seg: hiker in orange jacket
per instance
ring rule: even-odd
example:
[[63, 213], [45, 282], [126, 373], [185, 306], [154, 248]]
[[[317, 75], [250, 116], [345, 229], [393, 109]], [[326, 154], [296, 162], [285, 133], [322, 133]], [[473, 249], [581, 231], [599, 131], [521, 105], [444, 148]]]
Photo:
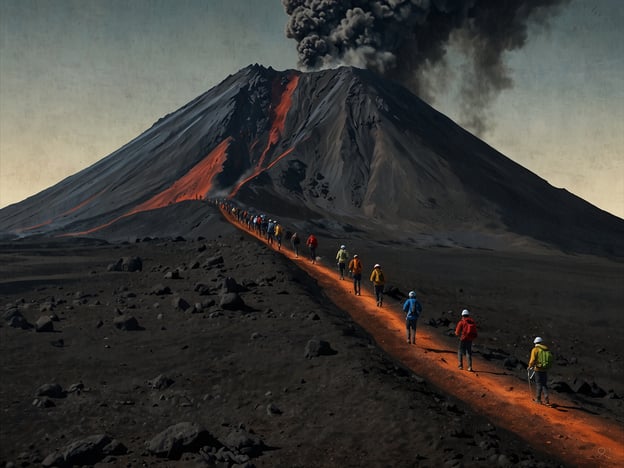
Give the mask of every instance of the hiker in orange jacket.
[[458, 368], [463, 370], [463, 355], [467, 355], [468, 367], [468, 371], [473, 372], [472, 363], [472, 341], [477, 337], [476, 325], [475, 321], [470, 316], [470, 312], [466, 309], [464, 309], [461, 314], [461, 319], [457, 324], [455, 331], [455, 335], [459, 337], [460, 339], [458, 351]]
[[352, 274], [353, 280], [354, 291], [355, 295], [360, 295], [361, 291], [361, 280], [363, 268], [362, 262], [360, 261], [359, 257], [356, 253], [349, 263], [348, 268], [349, 272]]

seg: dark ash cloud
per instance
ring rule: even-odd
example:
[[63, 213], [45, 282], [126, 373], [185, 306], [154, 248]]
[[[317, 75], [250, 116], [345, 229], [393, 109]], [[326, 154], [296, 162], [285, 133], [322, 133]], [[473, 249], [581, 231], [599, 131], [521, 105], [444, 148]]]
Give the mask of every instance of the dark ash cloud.
[[451, 46], [461, 52], [466, 60], [461, 72], [460, 94], [463, 124], [477, 134], [483, 134], [487, 129], [487, 108], [499, 93], [514, 84], [504, 60], [505, 53], [522, 48], [528, 39], [529, 26], [533, 23], [544, 25], [548, 23], [548, 19], [571, 0], [281, 0], [289, 18], [285, 34], [296, 41], [300, 67], [310, 70], [337, 66], [342, 64], [372, 69], [388, 77], [399, 81], [425, 100], [433, 101], [437, 93], [444, 92], [444, 74], [447, 52]]

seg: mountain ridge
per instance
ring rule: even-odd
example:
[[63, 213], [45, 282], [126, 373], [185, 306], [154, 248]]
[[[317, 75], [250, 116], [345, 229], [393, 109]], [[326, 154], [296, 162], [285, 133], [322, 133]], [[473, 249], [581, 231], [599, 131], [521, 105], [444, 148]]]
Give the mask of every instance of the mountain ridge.
[[239, 71], [175, 111], [159, 119], [149, 129], [103, 159], [30, 198], [0, 210], [0, 230], [5, 236], [48, 235], [89, 235], [106, 237], [106, 227], [139, 212], [155, 210], [184, 201], [224, 197], [269, 213], [306, 213], [306, 217], [344, 217], [365, 224], [371, 222], [439, 231], [463, 229], [496, 233], [513, 233], [553, 245], [565, 251], [623, 255], [624, 222], [548, 182], [490, 147], [398, 84], [382, 78], [371, 71], [349, 67], [305, 73], [294, 70], [278, 71], [255, 64]]

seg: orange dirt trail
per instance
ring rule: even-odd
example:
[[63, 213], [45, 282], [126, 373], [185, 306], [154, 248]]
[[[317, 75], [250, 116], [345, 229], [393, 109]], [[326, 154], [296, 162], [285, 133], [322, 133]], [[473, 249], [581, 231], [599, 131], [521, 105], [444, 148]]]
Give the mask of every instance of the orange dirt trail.
[[[372, 336], [383, 350], [446, 393], [465, 402], [478, 412], [486, 416], [496, 425], [516, 434], [532, 446], [573, 466], [600, 467], [624, 467], [624, 428], [614, 423], [583, 412], [581, 408], [557, 395], [556, 407], [550, 408], [532, 403], [527, 382], [522, 382], [499, 367], [473, 358], [474, 373], [457, 370], [457, 349], [453, 349], [433, 335], [420, 323], [417, 330], [417, 345], [406, 344], [404, 313], [396, 306], [377, 307], [367, 274], [363, 271], [361, 296], [354, 296], [352, 280], [340, 281], [337, 271], [320, 264], [312, 264], [302, 238], [299, 258], [295, 257], [294, 252], [284, 244], [280, 252], [316, 280], [333, 302], [347, 313]], [[247, 229], [222, 210], [226, 219], [238, 228], [265, 242], [258, 234]]]

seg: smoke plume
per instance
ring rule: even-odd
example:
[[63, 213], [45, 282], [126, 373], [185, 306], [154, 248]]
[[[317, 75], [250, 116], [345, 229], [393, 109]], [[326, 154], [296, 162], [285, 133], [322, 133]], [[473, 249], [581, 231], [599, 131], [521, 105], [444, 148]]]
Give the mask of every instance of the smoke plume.
[[481, 136], [487, 129], [487, 109], [501, 91], [512, 86], [513, 82], [504, 60], [506, 52], [522, 48], [526, 44], [530, 23], [545, 25], [558, 8], [571, 0], [281, 0], [289, 18], [286, 28], [286, 36], [296, 40], [300, 66], [305, 69], [315, 69], [346, 65], [372, 69], [405, 85], [422, 98], [430, 102], [434, 101], [436, 94], [446, 92], [448, 67], [447, 54], [451, 47], [462, 54], [464, 61], [460, 71], [460, 104], [462, 124]]

